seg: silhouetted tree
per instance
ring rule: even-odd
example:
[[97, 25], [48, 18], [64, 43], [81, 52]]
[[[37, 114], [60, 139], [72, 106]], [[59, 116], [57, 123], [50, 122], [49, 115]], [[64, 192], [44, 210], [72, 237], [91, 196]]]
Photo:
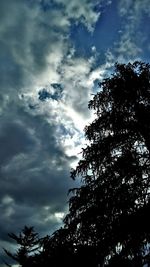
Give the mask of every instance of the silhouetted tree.
[[[64, 227], [55, 232], [50, 236], [39, 240], [35, 234], [33, 239], [39, 244], [40, 248], [34, 255], [30, 254], [32, 246], [32, 242], [22, 243], [24, 236], [21, 235], [19, 239], [14, 235], [10, 235], [22, 246], [15, 256], [22, 267], [31, 266], [41, 267], [76, 266], [80, 267], [115, 266], [141, 267], [146, 263], [150, 264], [150, 233], [149, 229], [150, 221], [149, 217], [150, 207], [150, 202], [149, 198], [150, 190], [150, 101], [150, 65], [140, 62], [136, 62], [132, 64], [116, 64], [114, 73], [111, 77], [104, 79], [100, 86], [100, 90], [89, 103], [89, 108], [95, 110], [96, 117], [94, 121], [85, 128], [85, 135], [89, 143], [82, 151], [82, 157], [77, 166], [71, 173], [71, 177], [74, 179], [78, 176], [82, 182], [80, 188], [75, 188], [70, 190], [72, 194], [69, 201], [69, 211], [64, 220]], [[8, 255], [12, 257], [13, 255], [6, 251]]]
[[[60, 267], [63, 263], [67, 267], [73, 267], [77, 266], [76, 263], [76, 256], [74, 253], [73, 244], [67, 229], [61, 228], [53, 233], [52, 235], [43, 237], [44, 238], [39, 238], [38, 234], [35, 232], [33, 227], [26, 227], [26, 225], [19, 235], [12, 234], [12, 233], [8, 235], [16, 242], [19, 247], [15, 253], [13, 253], [5, 249], [4, 250], [7, 255], [14, 261], [18, 263], [22, 267], [50, 267], [48, 266], [56, 267]], [[7, 266], [11, 267], [10, 263], [5, 262]]]
[[100, 84], [100, 90], [89, 103], [89, 108], [95, 110], [96, 118], [92, 123], [85, 128], [85, 133], [86, 137], [90, 142], [82, 152], [82, 160], [80, 160], [76, 169], [72, 171], [71, 175], [74, 180], [77, 175], [82, 178], [82, 186], [72, 191], [75, 194], [70, 198], [69, 205], [69, 213], [65, 219], [66, 226], [74, 229], [74, 238], [77, 246], [88, 246], [94, 248], [98, 263], [102, 266], [107, 260], [115, 255], [120, 255], [122, 260], [132, 259], [133, 266], [142, 266], [144, 262], [147, 258], [146, 249], [150, 240], [149, 229], [150, 222], [148, 214], [150, 210], [149, 197], [150, 188], [149, 184], [150, 166], [150, 65], [139, 62], [131, 64], [116, 64], [113, 76], [106, 79]]
[[29, 227], [25, 226], [23, 230], [21, 231], [19, 235], [13, 234], [14, 233], [9, 234], [8, 233], [9, 237], [15, 241], [19, 247], [16, 253], [12, 253], [9, 251], [5, 249], [4, 250], [7, 255], [8, 256], [15, 261], [21, 265], [19, 266], [25, 267], [30, 266], [32, 267], [35, 259], [35, 253], [40, 247], [40, 240], [37, 233], [35, 232], [33, 227]]

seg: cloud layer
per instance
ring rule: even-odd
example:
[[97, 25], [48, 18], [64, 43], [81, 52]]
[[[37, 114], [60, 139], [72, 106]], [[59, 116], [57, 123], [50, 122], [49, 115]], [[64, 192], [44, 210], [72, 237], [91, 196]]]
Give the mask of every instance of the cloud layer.
[[[0, 230], [1, 245], [8, 241], [6, 233], [19, 231], [25, 225], [33, 225], [42, 234], [48, 234], [58, 228], [67, 209], [67, 191], [73, 185], [69, 177], [70, 168], [77, 158], [76, 154], [81, 146], [83, 135], [82, 131], [89, 116], [87, 112], [87, 104], [90, 96], [91, 84], [86, 83], [91, 71], [92, 63], [81, 57], [75, 58], [69, 35], [69, 30], [71, 23], [83, 23], [91, 32], [100, 14], [94, 11], [94, 4], [87, 0], [83, 2], [82, 9], [79, 1], [56, 1], [51, 5], [51, 1], [36, 1], [2, 0], [0, 4], [0, 69], [1, 73], [0, 84], [0, 143], [1, 147], [0, 154], [0, 209], [1, 213]], [[42, 101], [39, 97], [39, 91], [46, 89], [51, 97], [47, 98]], [[54, 83], [62, 86], [61, 97], [55, 98], [58, 91]]]
[[[69, 178], [70, 167], [76, 164], [81, 149], [85, 144], [83, 129], [85, 125], [92, 120], [93, 114], [86, 109], [92, 93], [98, 90], [97, 82], [110, 73], [114, 61], [127, 61], [142, 58], [143, 52], [143, 46], [146, 42], [146, 51], [149, 51], [148, 35], [146, 33], [146, 26], [143, 30], [144, 18], [150, 19], [149, 0], [137, 1], [120, 0], [117, 5], [115, 1], [82, 0], [82, 6], [80, 0], [26, 0], [0, 0], [0, 7], [0, 127], [0, 210], [1, 214], [0, 229], [1, 246], [8, 242], [7, 233], [19, 231], [25, 224], [34, 225], [41, 234], [47, 234], [58, 228], [67, 209], [67, 192], [70, 187], [75, 186]], [[106, 41], [100, 39], [103, 44], [103, 53], [93, 44], [95, 31], [97, 25], [108, 28], [104, 22], [104, 15], [110, 14], [115, 21], [114, 10], [121, 19], [120, 30], [117, 34], [115, 42], [104, 45]], [[79, 41], [82, 43], [82, 38], [90, 40], [90, 44], [84, 42], [85, 50], [90, 47], [90, 52], [82, 54], [71, 38], [71, 28], [80, 30], [81, 25], [84, 34]], [[105, 38], [114, 33], [105, 31]], [[97, 39], [102, 37], [97, 35]], [[78, 34], [74, 33], [75, 38]]]

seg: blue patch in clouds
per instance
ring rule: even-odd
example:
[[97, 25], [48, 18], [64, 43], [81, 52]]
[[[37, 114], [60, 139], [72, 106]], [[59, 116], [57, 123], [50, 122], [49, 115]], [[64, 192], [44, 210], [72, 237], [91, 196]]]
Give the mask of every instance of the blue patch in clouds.
[[91, 53], [91, 46], [93, 46], [93, 43], [91, 34], [87, 29], [82, 23], [78, 23], [78, 24], [73, 23], [71, 24], [70, 33], [70, 38], [72, 43], [75, 48], [75, 56], [78, 56], [89, 57], [89, 56]]
[[42, 90], [38, 92], [39, 98], [39, 100], [44, 101], [49, 98], [51, 98], [51, 94], [49, 92], [48, 93], [46, 89], [42, 89]]
[[112, 2], [112, 4], [108, 6], [102, 12], [100, 16], [98, 21], [97, 21], [93, 35], [93, 42], [98, 52], [106, 51], [109, 49], [113, 48], [113, 46], [118, 39], [119, 37], [119, 30], [121, 29], [123, 20], [119, 15], [117, 6]]
[[63, 89], [61, 85], [62, 84], [56, 83], [52, 83], [51, 86], [53, 87], [54, 91], [53, 93], [49, 92], [48, 90], [44, 88], [38, 92], [40, 102], [41, 101], [46, 101], [48, 99], [52, 99], [58, 101], [60, 98], [61, 100]]
[[95, 7], [96, 11], [101, 13], [99, 18], [95, 26], [93, 33], [89, 32], [86, 27], [81, 23], [77, 23], [79, 24], [72, 23], [70, 34], [70, 38], [75, 48], [75, 55], [78, 56], [87, 57], [87, 58], [91, 56], [91, 47], [94, 46], [96, 47], [96, 51], [100, 54], [101, 62], [102, 64], [105, 60], [105, 52], [114, 47], [115, 43], [119, 38], [119, 31], [122, 27], [122, 25], [124, 22], [122, 18], [119, 15], [117, 6], [112, 1], [112, 4], [108, 5], [100, 6], [100, 5]]

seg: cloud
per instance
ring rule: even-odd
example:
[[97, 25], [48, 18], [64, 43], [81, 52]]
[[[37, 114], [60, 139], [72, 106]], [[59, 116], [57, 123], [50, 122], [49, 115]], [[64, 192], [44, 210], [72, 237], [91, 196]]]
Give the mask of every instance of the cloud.
[[83, 0], [81, 5], [81, 1], [79, 0], [60, 0], [56, 0], [53, 2], [60, 4], [64, 7], [65, 13], [69, 20], [72, 19], [77, 23], [82, 22], [87, 27], [89, 31], [93, 31], [95, 24], [97, 21], [100, 15], [100, 12], [96, 12], [94, 9], [94, 8], [100, 1], [95, 0], [91, 2], [92, 1], [87, 0]]
[[68, 31], [69, 23], [68, 19], [64, 17], [62, 11], [53, 9], [46, 12], [46, 13], [38, 6], [27, 5], [25, 1], [11, 1], [9, 0], [5, 1], [1, 0], [1, 11], [0, 42], [0, 47], [2, 52], [1, 65], [2, 74], [1, 86], [11, 90], [18, 90], [28, 84], [31, 85], [36, 78], [36, 74], [42, 76], [43, 72], [44, 74], [43, 80], [45, 77], [45, 72], [48, 67], [51, 71], [49, 74], [49, 81], [57, 78], [56, 70], [62, 59], [67, 49], [67, 44], [65, 40], [65, 36]]
[[116, 50], [119, 61], [122, 61], [140, 59], [143, 51], [142, 50], [143, 44], [145, 40], [145, 36], [143, 27], [141, 30], [141, 24], [144, 17], [146, 16], [150, 17], [150, 13], [149, 2], [148, 0], [139, 1], [141, 0], [133, 1], [135, 0], [120, 0], [118, 6], [119, 13], [122, 18], [123, 23], [122, 26], [122, 31], [121, 29], [120, 36], [121, 36], [120, 40], [116, 45]]
[[69, 103], [69, 107], [70, 107], [78, 113], [78, 112], [84, 116], [85, 117], [87, 117], [87, 104], [90, 98], [91, 89], [93, 89], [89, 86], [88, 85], [88, 81], [91, 70], [92, 64], [85, 59], [83, 58], [70, 58], [66, 60], [65, 64], [63, 64], [61, 71], [61, 75], [63, 84], [65, 89], [65, 95], [64, 97], [66, 102]]
[[150, 15], [150, 11], [149, 0], [145, 0], [141, 1], [139, 0], [135, 1], [131, 0], [133, 1], [127, 0], [121, 0], [119, 3], [119, 11], [122, 16], [128, 15], [129, 16], [136, 21], [138, 21], [139, 17], [136, 15], [141, 15], [144, 11], [145, 15], [147, 13], [149, 15]]
[[[18, 232], [26, 224], [35, 226], [37, 231], [44, 234], [49, 233], [60, 226], [63, 215], [67, 209], [67, 190], [74, 185], [69, 177], [70, 168], [77, 160], [78, 154], [85, 141], [83, 135], [83, 129], [86, 123], [91, 116], [87, 108], [88, 101], [91, 97], [92, 87], [95, 77], [92, 70], [93, 63], [92, 59], [76, 58], [74, 54], [74, 49], [71, 44], [69, 31], [72, 21], [85, 24], [89, 31], [92, 30], [99, 16], [98, 12], [93, 9], [97, 1], [84, 0], [82, 4], [78, 1], [67, 1], [55, 0], [52, 9], [49, 1], [45, 1], [45, 7], [40, 5], [40, 1], [0, 0], [0, 69], [1, 73], [0, 84], [0, 143], [1, 147], [0, 154], [0, 210], [1, 214], [0, 229], [1, 245], [8, 241], [7, 232]], [[49, 93], [46, 98], [39, 99], [39, 93], [45, 88]], [[61, 89], [58, 95], [58, 84]]]
[[0, 209], [1, 215], [0, 228], [1, 246], [5, 241], [9, 242], [7, 235], [7, 233], [12, 232], [18, 233], [23, 227], [25, 225], [34, 226], [36, 230], [42, 235], [53, 232], [54, 230], [59, 228], [62, 223], [63, 214], [65, 214], [67, 210], [67, 195], [68, 189], [74, 186], [69, 176], [70, 165], [74, 158], [67, 156], [59, 140], [59, 135], [56, 134], [56, 125], [51, 125], [40, 116], [30, 117], [32, 116], [21, 109], [16, 112], [14, 111], [8, 115], [7, 112], [7, 125], [2, 119], [0, 120], [1, 126], [0, 141], [1, 145], [0, 158], [1, 159], [0, 166], [0, 179], [1, 183], [0, 192]]

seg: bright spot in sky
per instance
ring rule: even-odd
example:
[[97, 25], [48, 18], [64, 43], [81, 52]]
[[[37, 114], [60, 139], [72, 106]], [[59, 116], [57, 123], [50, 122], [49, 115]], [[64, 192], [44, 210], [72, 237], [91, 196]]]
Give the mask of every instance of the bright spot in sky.
[[55, 216], [58, 220], [62, 220], [64, 216], [64, 212], [57, 212], [54, 214]]
[[2, 200], [2, 204], [7, 205], [8, 205], [14, 202], [13, 198], [7, 195], [5, 196], [4, 196]]

